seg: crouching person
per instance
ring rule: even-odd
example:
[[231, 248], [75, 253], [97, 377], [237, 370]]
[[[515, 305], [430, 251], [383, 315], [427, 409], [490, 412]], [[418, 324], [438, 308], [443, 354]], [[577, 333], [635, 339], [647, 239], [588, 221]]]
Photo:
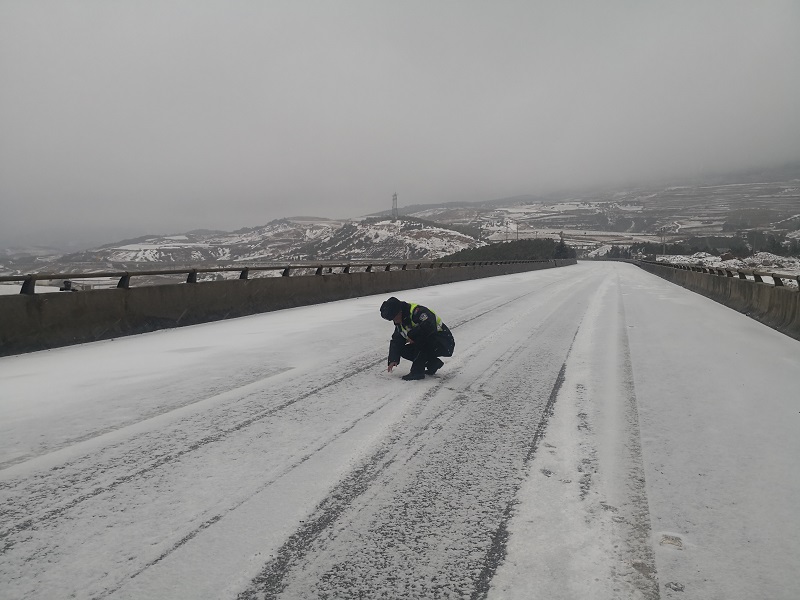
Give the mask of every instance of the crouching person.
[[438, 357], [451, 357], [454, 350], [455, 342], [451, 332], [435, 313], [422, 305], [404, 302], [392, 296], [381, 305], [380, 312], [382, 319], [394, 322], [395, 328], [390, 342], [388, 360], [388, 372], [392, 372], [393, 368], [399, 365], [401, 357], [411, 361], [411, 371], [401, 379], [408, 380], [424, 379], [426, 374], [433, 375], [445, 364]]

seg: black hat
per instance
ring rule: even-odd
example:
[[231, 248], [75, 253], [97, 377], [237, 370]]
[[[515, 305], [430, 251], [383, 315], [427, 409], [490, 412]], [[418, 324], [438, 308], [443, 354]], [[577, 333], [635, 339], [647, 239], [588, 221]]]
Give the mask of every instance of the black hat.
[[391, 297], [381, 304], [380, 311], [381, 317], [386, 320], [392, 320], [402, 308], [403, 302], [395, 297]]

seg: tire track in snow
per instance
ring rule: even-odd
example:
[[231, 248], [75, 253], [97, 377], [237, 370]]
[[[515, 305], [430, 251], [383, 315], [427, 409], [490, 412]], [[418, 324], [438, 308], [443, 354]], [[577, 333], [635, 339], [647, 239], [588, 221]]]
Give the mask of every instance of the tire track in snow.
[[[312, 397], [349, 379], [381, 364], [385, 359], [373, 359], [375, 352], [368, 352], [349, 364], [347, 370], [323, 384], [312, 388], [306, 392], [286, 400], [286, 390], [280, 390], [269, 395], [270, 398], [284, 399], [280, 404], [258, 412], [200, 439], [177, 450], [165, 453], [132, 472], [116, 478], [76, 497], [41, 515], [6, 528], [0, 531], [0, 543], [11, 534], [30, 528], [36, 522], [47, 520], [58, 516], [82, 502], [114, 489], [121, 485], [179, 459], [207, 445], [221, 441], [227, 437], [263, 420], [274, 416], [303, 400]], [[455, 329], [468, 322], [500, 308], [507, 306], [556, 283], [552, 282], [546, 286], [518, 296], [457, 322], [451, 329]], [[112, 463], [98, 468], [96, 456], [91, 454], [88, 458], [94, 472], [102, 472], [106, 474], [117, 464], [125, 468], [130, 464], [138, 464], [142, 461], [112, 457]], [[58, 498], [62, 498], [69, 493], [69, 487], [76, 487], [86, 483], [86, 479], [76, 479], [66, 486], [62, 480], [58, 486]], [[50, 476], [60, 479], [60, 471], [82, 461], [84, 457], [74, 461], [68, 461], [50, 471]], [[6, 502], [0, 512], [0, 517], [7, 522], [14, 514], [13, 503]], [[0, 482], [0, 490], [11, 490], [19, 483], [13, 480]], [[225, 390], [200, 401], [212, 402], [221, 396], [230, 394], [236, 390]], [[132, 426], [128, 423], [118, 427], [105, 430], [102, 434], [119, 431]], [[45, 485], [46, 476], [37, 478], [37, 483]], [[184, 407], [174, 407], [171, 413]], [[148, 453], [152, 453], [152, 447], [148, 445]], [[88, 441], [81, 438], [78, 443]]]
[[261, 383], [265, 380], [290, 370], [290, 367], [275, 369], [265, 369], [263, 373], [258, 373], [254, 376], [243, 378], [243, 383], [222, 389], [218, 386], [207, 387], [202, 390], [203, 394], [195, 397], [190, 393], [195, 390], [185, 391], [186, 383], [182, 381], [175, 382], [150, 392], [150, 395], [156, 394], [160, 397], [172, 397], [180, 392], [185, 400], [165, 406], [154, 407], [145, 413], [123, 422], [87, 432], [77, 437], [69, 438], [51, 446], [0, 463], [0, 472], [15, 465], [33, 460], [39, 457], [55, 453], [62, 449], [71, 447], [145, 422], [169, 413], [175, 412], [195, 404], [212, 401], [221, 396], [245, 390]]
[[[176, 461], [206, 445], [218, 442], [266, 418], [271, 417], [307, 398], [313, 396], [326, 389], [337, 385], [363, 370], [359, 368], [343, 375], [323, 385], [288, 400], [279, 405], [260, 412], [227, 428], [189, 444], [176, 451], [162, 455], [134, 471], [113, 479], [108, 483], [96, 487], [75, 497], [59, 506], [0, 531], [0, 542], [4, 543], [0, 553], [4, 552], [14, 545], [10, 542], [4, 542], [9, 536], [19, 533], [43, 522], [58, 517], [83, 502], [113, 490], [121, 485], [143, 476], [163, 466]], [[0, 511], [0, 517], [5, 518], [10, 511], [6, 502], [6, 508]], [[12, 487], [13, 483], [2, 482], [0, 489]], [[58, 487], [58, 494], [62, 495], [67, 491], [62, 487]], [[281, 396], [280, 392], [274, 395]]]
[[[47, 487], [46, 478], [58, 480], [58, 485], [48, 486], [58, 498], [58, 506], [16, 523], [10, 523], [14, 514], [29, 514], [29, 497], [22, 494], [17, 496], [22, 504], [16, 509], [12, 498], [8, 499], [0, 510], [0, 515], [7, 526], [0, 531], [0, 554], [7, 552], [15, 543], [8, 538], [56, 518], [86, 501], [112, 491], [122, 485], [133, 481], [182, 458], [210, 444], [217, 443], [244, 429], [276, 415], [304, 400], [336, 386], [384, 362], [385, 358], [373, 359], [374, 352], [364, 354], [354, 362], [349, 363], [346, 370], [323, 384], [286, 400], [284, 390], [279, 390], [268, 397], [285, 399], [280, 404], [255, 413], [246, 418], [175, 450], [166, 452], [135, 470], [113, 478], [109, 481], [85, 491], [66, 501], [61, 500], [71, 488], [76, 489], [89, 482], [83, 475], [84, 470], [78, 470], [71, 482], [63, 482], [59, 472], [84, 460], [69, 461], [50, 471], [45, 475], [37, 478], [36, 484]], [[110, 464], [98, 466], [96, 456], [92, 455], [87, 458], [91, 467], [89, 477], [96, 473], [108, 474], [115, 467], [128, 468], [130, 464], [139, 464], [144, 461], [127, 458], [112, 457]], [[557, 283], [551, 282], [546, 286], [524, 293], [456, 322], [453, 329], [501, 308], [508, 306]], [[14, 490], [22, 482], [13, 480], [0, 482], [0, 490]], [[227, 390], [203, 400], [210, 402], [223, 395], [230, 394], [232, 390]], [[145, 443], [147, 454], [152, 453], [152, 446]], [[111, 430], [117, 431], [131, 426], [127, 424]], [[43, 494], [36, 494], [41, 503]], [[141, 449], [141, 456], [145, 455], [145, 449]]]
[[[245, 503], [249, 498], [249, 496], [225, 512], [215, 515], [200, 525], [174, 545], [167, 551], [138, 571], [129, 577], [132, 579], [142, 574], [148, 568], [161, 561], [209, 527], [221, 521], [225, 515]], [[330, 523], [335, 518], [331, 515], [336, 514], [336, 506], [329, 507], [330, 514], [323, 515], [319, 520], [310, 522], [304, 529], [305, 533], [299, 534], [300, 538], [314, 537], [307, 531], [321, 531], [325, 528], [320, 523]], [[469, 321], [480, 317], [499, 308], [514, 303], [534, 292], [530, 292], [517, 297], [456, 323], [453, 327], [454, 329]], [[303, 457], [303, 459], [290, 466], [280, 476], [284, 475], [304, 462], [336, 440], [332, 439], [321, 445], [317, 449]], [[447, 406], [434, 416], [433, 420], [442, 419], [445, 413], [454, 413], [455, 406]], [[410, 413], [414, 415], [421, 411], [421, 407], [434, 393], [430, 391], [423, 396], [422, 402]], [[251, 496], [267, 488], [279, 478], [277, 476], [257, 489]], [[341, 431], [337, 438], [351, 430], [355, 425], [364, 419], [360, 419]], [[360, 483], [360, 477], [349, 477], [344, 483], [353, 483], [357, 487]], [[434, 390], [444, 386], [452, 376], [447, 376], [439, 378], [441, 382]], [[382, 408], [392, 400], [390, 399], [362, 418], [367, 418]], [[361, 468], [362, 475], [368, 473], [372, 469], [368, 466]], [[104, 597], [116, 591], [119, 587], [109, 590], [100, 597]], [[425, 427], [420, 432], [420, 436], [426, 433], [429, 427]], [[373, 465], [380, 460], [374, 459], [369, 463]], [[336, 497], [343, 497], [340, 492]], [[376, 364], [380, 363], [384, 359], [380, 359]], [[413, 443], [409, 440], [408, 444]], [[351, 494], [343, 494], [347, 496]]]
[[[610, 278], [600, 286], [577, 333], [565, 370], [565, 378], [543, 446], [547, 450], [535, 458], [520, 498], [519, 508], [508, 528], [512, 533], [509, 545], [508, 565], [501, 567], [487, 597], [521, 599], [537, 584], [540, 596], [562, 599], [581, 597], [659, 599], [645, 482], [637, 403], [624, 308], [619, 285]], [[540, 539], [547, 551], [528, 548], [525, 539]], [[552, 506], [562, 507], [553, 515]]]
[[[250, 414], [246, 420], [238, 419], [228, 427], [219, 431], [219, 435], [207, 436], [193, 440], [178, 439], [174, 440], [167, 440], [168, 433], [161, 430], [154, 430], [146, 433], [149, 439], [139, 447], [133, 449], [138, 453], [139, 458], [150, 456], [146, 453], [153, 450], [153, 441], [160, 444], [163, 437], [164, 443], [173, 442], [184, 445], [176, 451], [163, 453], [149, 464], [115, 479], [102, 486], [93, 486], [86, 494], [77, 502], [71, 502], [69, 506], [61, 506], [54, 508], [50, 516], [68, 517], [63, 512], [78, 505], [81, 501], [92, 499], [105, 492], [112, 492], [121, 485], [142, 478], [148, 473], [188, 455], [212, 443], [220, 441], [258, 422], [258, 417], [265, 418], [265, 412], [262, 405], [262, 413]], [[276, 415], [302, 400], [317, 395], [327, 389], [332, 389], [364, 371], [384, 362], [384, 358], [374, 359], [365, 355], [346, 365], [346, 367], [353, 367], [344, 372], [339, 372], [336, 377], [322, 385], [312, 386], [303, 393], [292, 398], [283, 404], [271, 407], [267, 412], [271, 411]], [[83, 486], [99, 473], [107, 472], [106, 466], [97, 462], [97, 457], [87, 457], [81, 465], [82, 471], [78, 474], [86, 478], [75, 482], [73, 489], [78, 489], [83, 483]], [[459, 320], [453, 327], [457, 328], [488, 313], [522, 300], [552, 284], [538, 288], [538, 289], [518, 296], [500, 304], [493, 305], [485, 310], [479, 311], [467, 318]], [[218, 514], [206, 519], [201, 528], [196, 528], [196, 532], [185, 537], [183, 542], [175, 544], [173, 549], [159, 556], [151, 565], [161, 561], [172, 552], [205, 530], [223, 521], [224, 517]], [[126, 469], [142, 463], [130, 452], [121, 460], [112, 460], [108, 467]], [[50, 476], [58, 482], [63, 481], [58, 471], [42, 474]], [[286, 397], [280, 391], [269, 396], [269, 398]], [[69, 493], [70, 488], [60, 487], [58, 494]], [[426, 435], [435, 436], [436, 430], [425, 431]], [[243, 406], [239, 406], [240, 410], [236, 411], [235, 417], [241, 416]], [[314, 457], [315, 452], [306, 455], [304, 461]], [[446, 375], [442, 380], [442, 385], [447, 384], [448, 380]], [[118, 446], [130, 445], [129, 439]], [[20, 493], [24, 494], [26, 489], [20, 488]], [[29, 482], [19, 482], [26, 487]], [[122, 501], [125, 496], [117, 494]], [[513, 323], [507, 326], [513, 329]], [[223, 405], [220, 409], [227, 408]]]
[[[156, 558], [150, 561], [137, 571], [130, 574], [127, 579], [133, 579], [139, 576], [149, 568], [164, 560], [171, 554], [196, 537], [205, 530], [221, 521], [224, 517], [249, 501], [252, 496], [266, 489], [280, 479], [334, 443], [340, 438], [348, 433], [363, 421], [368, 419], [378, 412], [395, 399], [390, 397], [376, 407], [350, 423], [339, 431], [336, 435], [326, 440], [311, 451], [292, 464], [287, 466], [283, 471], [261, 485], [251, 494], [241, 499], [235, 504], [207, 519], [178, 541]], [[120, 589], [121, 585], [106, 590], [103, 594], [96, 596], [96, 598], [104, 598]]]
[[[507, 553], [508, 531], [508, 525], [513, 515], [513, 510], [520, 487], [518, 483], [514, 493], [514, 500], [507, 503], [500, 524], [492, 537], [491, 543], [484, 562], [484, 566], [477, 579], [475, 588], [471, 596], [471, 600], [484, 600], [488, 595], [491, 581], [500, 565], [504, 562]], [[546, 431], [548, 423], [554, 411], [556, 399], [565, 379], [566, 364], [572, 349], [572, 343], [560, 370], [532, 439], [530, 448], [524, 462], [524, 468], [527, 468], [534, 457], [539, 445]]]
[[[452, 408], [444, 422], [435, 422], [444, 415], [440, 412], [421, 425], [419, 430], [411, 432], [400, 430], [388, 438], [374, 454], [333, 490], [317, 508], [304, 526], [297, 530], [239, 596], [240, 600], [251, 600], [255, 598], [278, 598], [291, 582], [291, 572], [311, 558], [320, 544], [326, 545], [320, 538], [333, 535], [337, 522], [349, 511], [362, 512], [356, 506], [371, 506], [380, 492], [375, 489], [384, 487], [379, 484], [402, 467], [417, 457], [423, 451], [420, 436], [435, 429], [434, 436], [438, 437], [452, 419], [459, 416], [460, 422], [449, 425], [451, 435], [475, 420], [467, 422], [462, 413], [471, 406], [470, 414], [481, 413], [481, 407], [495, 405], [495, 399], [490, 396], [477, 404], [474, 397], [481, 394], [481, 387], [506, 365], [520, 359], [525, 354], [531, 340], [527, 336], [519, 339], [496, 360], [490, 363], [484, 371], [458, 390], [439, 384], [427, 392], [423, 398], [425, 402], [436, 401], [443, 393], [452, 392], [456, 397], [443, 401]], [[483, 565], [481, 572], [472, 582], [474, 598], [484, 597], [496, 564], [503, 559], [505, 548], [505, 525], [510, 517], [514, 497], [519, 488], [519, 481], [505, 491], [506, 500], [499, 524], [494, 530], [484, 559], [477, 563]], [[563, 381], [564, 366], [563, 362], [523, 455], [525, 464], [531, 460], [542, 437], [558, 391]], [[352, 590], [345, 590], [337, 586], [336, 580], [346, 576], [340, 567], [322, 576], [328, 581], [325, 593], [319, 592], [320, 597], [355, 597]], [[481, 347], [468, 349], [467, 354], [478, 355], [485, 349]], [[308, 597], [308, 589], [301, 593], [296, 591], [290, 597]], [[438, 479], [428, 477], [426, 485], [436, 487]], [[518, 329], [516, 320], [505, 325], [508, 330]], [[428, 459], [442, 449], [428, 449]], [[546, 317], [542, 327], [554, 327]], [[551, 314], [559, 311], [563, 304], [553, 308]], [[404, 448], [411, 452], [401, 460]], [[303, 568], [304, 576], [308, 576], [307, 568]], [[458, 435], [470, 435], [468, 430]], [[400, 593], [394, 588], [392, 593]]]
[[621, 527], [626, 526], [624, 550], [635, 572], [631, 578], [635, 586], [646, 600], [658, 600], [660, 595], [655, 554], [652, 544], [651, 523], [647, 493], [638, 409], [638, 403], [635, 390], [630, 346], [627, 330], [624, 304], [618, 275], [617, 287], [619, 296], [620, 325], [618, 330], [622, 351], [622, 386], [624, 390], [623, 406], [627, 423], [625, 445], [629, 466], [627, 474], [627, 490], [630, 506], [619, 523]]

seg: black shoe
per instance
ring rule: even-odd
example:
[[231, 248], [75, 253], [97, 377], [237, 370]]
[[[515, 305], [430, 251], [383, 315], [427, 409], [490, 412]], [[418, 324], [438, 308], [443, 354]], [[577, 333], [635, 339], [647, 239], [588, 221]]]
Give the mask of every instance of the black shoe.
[[418, 373], [412, 372], [404, 376], [402, 376], [402, 379], [407, 381], [416, 380], [420, 380], [425, 378], [425, 374], [423, 373]]
[[426, 368], [425, 372], [429, 375], [433, 375], [444, 365], [443, 361], [442, 361], [437, 358], [435, 358], [429, 362]]

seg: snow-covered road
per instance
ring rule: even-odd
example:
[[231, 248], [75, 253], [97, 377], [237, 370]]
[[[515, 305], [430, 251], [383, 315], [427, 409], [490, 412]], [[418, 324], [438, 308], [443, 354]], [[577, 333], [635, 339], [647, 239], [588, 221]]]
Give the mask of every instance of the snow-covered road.
[[377, 315], [382, 295], [0, 359], [0, 598], [231, 598], [648, 598], [795, 598], [800, 585], [800, 515], [800, 400], [800, 342], [625, 263], [581, 263], [576, 266], [407, 291], [396, 296], [430, 306], [455, 332], [456, 352], [437, 376], [409, 383], [384, 368], [391, 326]]

